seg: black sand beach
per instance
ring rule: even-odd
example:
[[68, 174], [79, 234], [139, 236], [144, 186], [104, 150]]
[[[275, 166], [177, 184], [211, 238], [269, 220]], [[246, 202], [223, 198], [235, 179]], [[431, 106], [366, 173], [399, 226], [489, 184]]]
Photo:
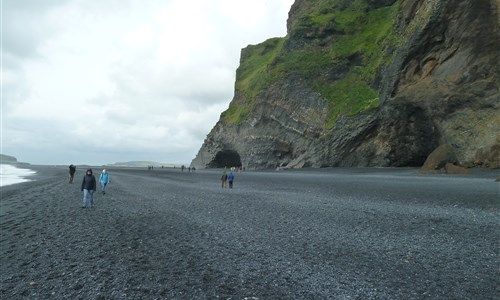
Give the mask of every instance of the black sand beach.
[[0, 217], [0, 299], [416, 299], [500, 299], [499, 234], [500, 183], [494, 181], [499, 172], [477, 172], [469, 176], [419, 175], [415, 169], [342, 169], [254, 172], [237, 173], [233, 190], [220, 188], [220, 171], [198, 171], [191, 173], [168, 169], [147, 170], [131, 169], [109, 169], [112, 181], [106, 195], [96, 194], [94, 208], [81, 209], [80, 185], [84, 170], [78, 168], [74, 184], [67, 183], [67, 167], [35, 167], [37, 181], [2, 187]]

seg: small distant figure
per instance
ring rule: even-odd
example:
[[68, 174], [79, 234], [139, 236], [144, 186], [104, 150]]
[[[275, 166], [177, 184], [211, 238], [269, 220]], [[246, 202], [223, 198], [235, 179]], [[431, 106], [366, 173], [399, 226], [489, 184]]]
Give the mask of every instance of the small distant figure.
[[188, 168], [188, 172], [191, 172], [191, 167], [189, 166]]
[[83, 192], [83, 204], [82, 208], [86, 208], [87, 206], [87, 198], [91, 197], [90, 198], [90, 206], [93, 207], [94, 203], [93, 193], [96, 191], [96, 179], [92, 172], [92, 169], [88, 169], [85, 174], [83, 178], [81, 189]]
[[74, 175], [76, 171], [76, 165], [75, 167], [72, 163], [69, 167], [69, 183], [73, 184]]
[[227, 176], [227, 174], [223, 174], [221, 177], [221, 186], [222, 188], [226, 187], [227, 183], [228, 174]]
[[105, 193], [105, 189], [107, 184], [111, 182], [109, 173], [108, 173], [106, 169], [103, 169], [101, 174], [100, 175], [99, 181], [100, 183], [101, 189], [103, 196]]
[[181, 167], [181, 172], [183, 172], [185, 168], [185, 166], [183, 164]]
[[232, 189], [233, 187], [234, 176], [233, 172], [230, 172], [227, 178], [229, 184], [229, 188]]
[[221, 186], [222, 188], [226, 187], [227, 183], [228, 175], [225, 173], [223, 173], [221, 177]]

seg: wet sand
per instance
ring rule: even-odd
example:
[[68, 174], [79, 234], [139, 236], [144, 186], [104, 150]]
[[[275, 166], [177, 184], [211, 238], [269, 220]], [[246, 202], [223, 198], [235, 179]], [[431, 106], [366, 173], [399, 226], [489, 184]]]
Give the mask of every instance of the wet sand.
[[494, 181], [499, 173], [478, 171], [469, 176], [419, 175], [415, 169], [335, 169], [236, 173], [234, 190], [220, 188], [220, 171], [212, 170], [181, 173], [179, 169], [110, 169], [111, 181], [106, 195], [96, 194], [94, 208], [82, 209], [80, 185], [84, 170], [78, 168], [74, 184], [67, 183], [67, 167], [32, 166], [38, 173], [35, 181], [2, 187], [0, 213], [0, 299], [323, 299], [500, 299], [499, 236], [500, 183]]

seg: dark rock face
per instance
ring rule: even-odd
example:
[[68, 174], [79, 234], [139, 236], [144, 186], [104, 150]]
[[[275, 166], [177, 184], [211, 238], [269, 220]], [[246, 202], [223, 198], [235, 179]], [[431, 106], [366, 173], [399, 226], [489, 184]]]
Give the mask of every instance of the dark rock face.
[[395, 0], [368, 0], [369, 7], [373, 9], [374, 8], [381, 8], [379, 7], [389, 6], [395, 3], [397, 1]]
[[[453, 146], [460, 162], [464, 165], [471, 165], [478, 147], [497, 144], [497, 137], [499, 121], [497, 116], [499, 111], [499, 60], [499, 39], [498, 8], [494, 2], [486, 0], [472, 1], [419, 1], [406, 5], [404, 20], [414, 19], [418, 10], [428, 9], [431, 13], [425, 26], [415, 32], [415, 37], [408, 40], [407, 50], [403, 46], [394, 64], [388, 67], [398, 69], [398, 75], [394, 84], [385, 78], [383, 84], [392, 88], [384, 91], [382, 110], [396, 110], [406, 112], [413, 107], [418, 107], [422, 113], [416, 120], [420, 123], [427, 123], [424, 130], [409, 130], [416, 136], [422, 137], [430, 143], [423, 144], [422, 152], [428, 154], [439, 144], [449, 143]], [[403, 136], [397, 134], [388, 138], [392, 144]], [[403, 119], [397, 122], [391, 121], [398, 127], [405, 123]], [[386, 125], [389, 118], [382, 115], [381, 122]]]
[[317, 129], [321, 126], [325, 114], [323, 100], [299, 83], [285, 82], [268, 89], [259, 96], [257, 103], [249, 119], [239, 126], [228, 126], [224, 124], [223, 120], [219, 121], [207, 138], [192, 165], [199, 168], [208, 167], [224, 167], [218, 161], [229, 158], [225, 154], [230, 153], [234, 156], [238, 155], [240, 159], [239, 163], [232, 166], [242, 166], [253, 168], [275, 168], [277, 161], [290, 162], [295, 158], [297, 153], [306, 153], [318, 138], [321, 130]]
[[489, 168], [500, 168], [500, 136], [497, 135], [497, 139], [495, 144], [486, 146], [484, 147], [480, 147], [476, 152], [474, 164], [478, 166], [483, 166]]
[[[397, 5], [397, 17], [393, 30], [399, 37], [398, 45], [384, 48], [391, 58], [378, 69], [376, 78], [369, 84], [377, 92], [380, 103], [379, 108], [350, 115], [342, 115], [331, 128], [326, 126], [332, 106], [325, 97], [311, 87], [311, 78], [296, 76], [285, 77], [260, 90], [253, 101], [253, 109], [240, 124], [230, 124], [223, 115], [206, 139], [192, 165], [198, 168], [219, 167], [226, 163], [241, 164], [248, 168], [355, 166], [421, 166], [432, 151], [444, 143], [452, 146], [458, 165], [497, 167], [499, 143], [500, 113], [500, 41], [499, 6], [496, 0], [367, 0], [368, 10]], [[311, 3], [318, 6], [330, 1], [322, 0], [296, 0], [290, 11], [288, 23], [289, 36], [284, 45], [283, 52], [301, 49], [324, 49], [341, 35], [335, 26], [325, 25], [322, 29], [308, 30], [306, 21], [299, 34], [290, 30], [303, 19], [304, 11], [311, 9]], [[349, 71], [362, 63], [364, 57], [353, 55], [344, 65], [317, 72], [318, 76], [331, 82], [344, 78]], [[243, 103], [249, 100], [236, 91], [233, 103]], [[347, 1], [333, 1], [340, 6]]]

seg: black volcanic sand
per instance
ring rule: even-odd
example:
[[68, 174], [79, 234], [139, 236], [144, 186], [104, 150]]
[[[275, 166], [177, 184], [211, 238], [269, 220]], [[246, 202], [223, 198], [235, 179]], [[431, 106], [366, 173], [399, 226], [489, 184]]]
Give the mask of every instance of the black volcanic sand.
[[1, 273], [0, 299], [336, 299], [500, 299], [499, 240], [500, 183], [494, 181], [499, 172], [478, 172], [469, 176], [419, 175], [415, 169], [333, 169], [268, 172], [248, 172], [236, 174], [234, 190], [220, 189], [220, 170], [188, 172], [181, 173], [179, 169], [157, 169], [153, 171], [138, 169], [110, 169], [112, 181], [106, 195], [97, 194], [95, 208], [82, 209], [80, 185], [84, 170], [78, 168], [74, 185], [67, 182], [67, 167], [49, 167], [33, 166], [38, 172], [35, 181], [2, 188], [0, 217], [1, 243], [0, 261]]

